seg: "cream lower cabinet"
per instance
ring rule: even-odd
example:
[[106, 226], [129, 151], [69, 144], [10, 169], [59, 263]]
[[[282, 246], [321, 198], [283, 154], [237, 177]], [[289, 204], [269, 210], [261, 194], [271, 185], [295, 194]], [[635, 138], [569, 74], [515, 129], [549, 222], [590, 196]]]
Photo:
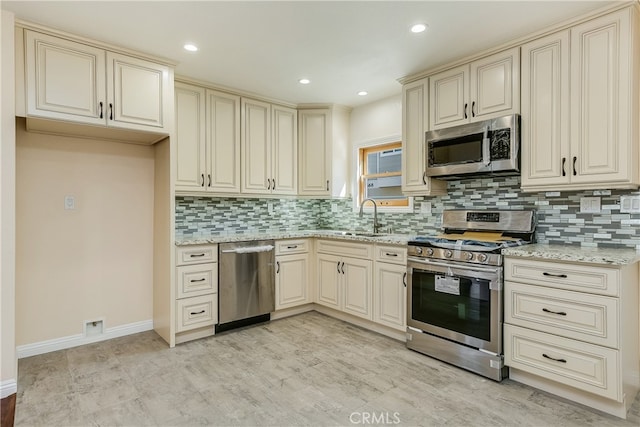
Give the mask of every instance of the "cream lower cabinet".
[[173, 319], [173, 329], [176, 343], [181, 343], [193, 339], [209, 336], [215, 333], [214, 326], [218, 321], [218, 267], [217, 260], [218, 256], [217, 245], [195, 245], [176, 248], [176, 278], [175, 307]]
[[[172, 103], [173, 71], [169, 66], [95, 47], [88, 44], [30, 30], [25, 30], [26, 112], [27, 116], [130, 130], [151, 132], [165, 136], [149, 136], [148, 141], [154, 142], [168, 135], [173, 108]], [[143, 138], [137, 142], [146, 142]]]
[[428, 129], [428, 110], [429, 106], [428, 89], [428, 77], [421, 80], [404, 85], [402, 99], [403, 104], [402, 113], [403, 120], [402, 129], [402, 193], [410, 195], [441, 195], [447, 193], [447, 182], [426, 177], [426, 162], [424, 142], [425, 133]]
[[640, 113], [640, 42], [637, 36], [640, 27], [639, 14], [636, 8], [630, 7], [522, 45], [522, 190], [532, 191], [637, 188], [640, 184], [638, 145], [640, 123], [637, 119]]
[[375, 250], [374, 280], [373, 289], [373, 321], [401, 331], [406, 332], [406, 299], [407, 257], [407, 251], [405, 246], [398, 246], [376, 245]]
[[638, 264], [622, 266], [600, 266], [506, 257], [505, 261], [504, 332], [505, 365], [509, 366], [511, 378], [623, 418], [640, 388], [640, 374], [638, 310]]
[[298, 240], [282, 240], [276, 242], [276, 271], [275, 308], [278, 310], [295, 307], [313, 302], [311, 290], [311, 279], [310, 242], [308, 239]]
[[341, 242], [330, 240], [317, 240], [317, 303], [356, 316], [370, 320], [373, 320], [372, 303], [373, 275], [372, 245], [347, 242]]
[[231, 193], [236, 194], [240, 192], [240, 97], [181, 82], [175, 82], [176, 125], [175, 162], [175, 191], [182, 193]]

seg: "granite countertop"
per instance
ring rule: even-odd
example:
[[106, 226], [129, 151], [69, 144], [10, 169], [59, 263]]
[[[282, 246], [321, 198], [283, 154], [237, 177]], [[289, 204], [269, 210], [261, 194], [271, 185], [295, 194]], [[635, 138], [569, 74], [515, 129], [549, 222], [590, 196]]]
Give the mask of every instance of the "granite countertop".
[[535, 258], [543, 260], [554, 260], [568, 262], [575, 262], [592, 264], [617, 265], [628, 265], [640, 261], [640, 252], [633, 249], [625, 248], [587, 248], [579, 246], [560, 245], [533, 244], [503, 249], [502, 254], [506, 256], [517, 257]]
[[[375, 243], [401, 245], [405, 245], [417, 236], [404, 234], [389, 234], [381, 233], [374, 236], [364, 235], [347, 235], [344, 231], [332, 230], [306, 230], [302, 231], [280, 231], [257, 233], [219, 235], [203, 237], [188, 237], [176, 239], [175, 246], [183, 246], [201, 244], [210, 244], [245, 241], [266, 240], [277, 240], [299, 238], [328, 238], [361, 242], [368, 243]], [[352, 232], [368, 234], [366, 231], [349, 231]]]

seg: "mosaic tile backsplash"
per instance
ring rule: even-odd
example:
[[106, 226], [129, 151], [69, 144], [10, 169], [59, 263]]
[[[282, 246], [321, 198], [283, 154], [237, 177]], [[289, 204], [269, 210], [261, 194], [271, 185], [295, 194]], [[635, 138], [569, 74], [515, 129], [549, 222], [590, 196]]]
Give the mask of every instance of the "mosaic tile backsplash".
[[[448, 182], [448, 195], [432, 197], [415, 197], [413, 213], [379, 213], [379, 220], [385, 231], [390, 227], [394, 233], [417, 234], [434, 234], [440, 230], [440, 216], [444, 209], [535, 209], [537, 213], [537, 241], [541, 243], [554, 243], [580, 245], [587, 247], [626, 247], [640, 249], [640, 214], [620, 214], [620, 195], [640, 195], [639, 191], [595, 191], [548, 193], [521, 193], [519, 177], [503, 177], [466, 180]], [[176, 197], [176, 237], [180, 239], [192, 237], [196, 238], [222, 234], [306, 230], [313, 229], [370, 230], [372, 225], [372, 214], [367, 212], [361, 220], [354, 211], [352, 199], [282, 199], [185, 197]], [[580, 198], [596, 196], [601, 198], [601, 212], [596, 214], [580, 213]], [[421, 212], [421, 202], [431, 202], [431, 213], [427, 214]], [[337, 207], [338, 212], [332, 212], [332, 204]]]

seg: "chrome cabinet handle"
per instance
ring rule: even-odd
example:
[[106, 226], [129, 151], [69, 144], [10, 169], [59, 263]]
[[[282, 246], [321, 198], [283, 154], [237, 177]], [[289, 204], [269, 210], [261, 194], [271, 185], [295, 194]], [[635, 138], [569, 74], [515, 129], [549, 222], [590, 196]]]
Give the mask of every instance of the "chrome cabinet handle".
[[109, 119], [112, 120], [113, 120], [113, 104], [111, 103], [109, 103], [110, 113], [110, 115]]
[[340, 263], [338, 260], [337, 265], [337, 272], [340, 273]]
[[326, 183], [326, 190], [329, 191], [329, 180], [327, 180]]
[[547, 313], [559, 315], [564, 316], [568, 315], [567, 314], [566, 312], [558, 312], [550, 310], [546, 308], [543, 308], [542, 311]]
[[190, 254], [191, 259], [192, 258], [201, 257], [205, 256], [205, 253], [201, 253], [199, 254]]
[[191, 316], [192, 315], [204, 314], [205, 312], [205, 310], [202, 310], [198, 312], [190, 312]]
[[201, 186], [204, 187], [205, 185], [205, 179], [204, 174], [201, 174]]
[[575, 176], [577, 175], [576, 166], [577, 157], [574, 156], [573, 159], [573, 175]]
[[345, 264], [346, 263], [342, 262], [342, 268], [341, 266], [342, 272], [342, 274], [345, 274], [344, 270], [344, 266]]
[[471, 109], [472, 115], [472, 117], [475, 117], [476, 113], [475, 115], [475, 106], [476, 102], [474, 101], [473, 100]]
[[545, 272], [543, 272], [544, 277], [545, 276], [559, 278], [567, 278], [567, 275], [565, 274], [557, 274]]
[[276, 263], [276, 274], [279, 274], [280, 268], [280, 263], [278, 260]]
[[207, 279], [203, 278], [200, 278], [202, 279], [193, 279], [189, 281], [192, 283], [203, 282]]
[[268, 185], [267, 189], [270, 190], [271, 190], [271, 180], [269, 179], [267, 179]]
[[103, 102], [99, 102], [99, 118], [103, 119]]
[[212, 181], [211, 174], [206, 175], [208, 176], [208, 187], [211, 187], [212, 185]]
[[464, 118], [466, 119], [468, 118], [467, 113], [467, 108], [468, 104], [466, 102], [464, 105]]
[[403, 275], [403, 277], [402, 281], [404, 285], [404, 287], [407, 287], [407, 283], [406, 280], [407, 276], [407, 272], [406, 271]]
[[564, 156], [562, 159], [562, 176], [566, 176], [565, 167], [566, 159]]
[[272, 184], [273, 182], [272, 189], [273, 190], [277, 189], [276, 188], [276, 183], [275, 179], [272, 179]]
[[542, 355], [543, 357], [548, 359], [551, 360], [562, 363], [567, 363], [567, 360], [565, 359], [560, 359], [554, 358], [543, 353]]

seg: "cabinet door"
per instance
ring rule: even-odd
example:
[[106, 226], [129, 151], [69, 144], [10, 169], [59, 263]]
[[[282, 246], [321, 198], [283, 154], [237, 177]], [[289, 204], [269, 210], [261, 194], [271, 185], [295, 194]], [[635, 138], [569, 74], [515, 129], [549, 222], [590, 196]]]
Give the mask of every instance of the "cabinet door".
[[26, 30], [25, 35], [27, 86], [27, 115], [92, 124], [104, 125], [106, 121], [105, 114], [107, 110], [105, 87], [105, 51], [85, 45]]
[[341, 288], [340, 283], [342, 280], [342, 275], [340, 271], [341, 262], [340, 258], [332, 255], [318, 254], [317, 259], [317, 269], [318, 303], [332, 308], [340, 310], [341, 306], [340, 290]]
[[405, 313], [406, 299], [406, 277], [407, 271], [406, 266], [379, 262], [375, 264], [374, 283], [374, 321], [399, 330], [406, 331], [406, 317]]
[[311, 110], [300, 110], [298, 114], [299, 120], [299, 195], [330, 195], [331, 157], [331, 111], [327, 109], [315, 109]]
[[372, 294], [373, 280], [372, 261], [368, 260], [349, 258], [343, 258], [342, 261], [345, 264], [340, 267], [344, 282], [344, 305], [343, 310], [347, 313], [372, 320]]
[[168, 67], [147, 61], [119, 54], [107, 52], [107, 94], [108, 98], [107, 125], [130, 129], [153, 131], [164, 131], [166, 126], [166, 112], [172, 109], [166, 104], [173, 101], [173, 95], [170, 91], [170, 75]]
[[205, 94], [205, 88], [175, 82], [176, 142], [176, 160], [175, 187], [176, 191], [206, 191], [206, 142], [205, 133], [206, 129]]
[[428, 127], [428, 79], [424, 79], [411, 83], [403, 87], [403, 108], [402, 169], [402, 192], [408, 192], [423, 191], [427, 189], [428, 178], [426, 178], [424, 149], [425, 133]]
[[298, 167], [297, 132], [297, 110], [275, 105], [272, 108], [272, 148], [272, 193], [276, 194], [293, 195], [297, 194]]
[[207, 188], [213, 192], [230, 193], [240, 193], [240, 97], [216, 91], [207, 90], [206, 144]]
[[518, 47], [510, 50], [503, 52], [472, 62], [470, 66], [470, 95], [469, 116], [471, 122], [520, 112], [520, 52]]
[[521, 162], [522, 168], [522, 187], [541, 185], [567, 184], [570, 180], [569, 99], [569, 31], [564, 31], [531, 42], [522, 46], [522, 107], [521, 130], [522, 154]]
[[622, 181], [628, 181], [633, 173], [636, 177], [638, 172], [632, 172], [633, 152], [637, 158], [637, 151], [633, 150], [630, 120], [638, 121], [638, 116], [631, 117], [632, 109], [631, 96], [638, 96], [637, 90], [633, 93], [632, 79], [637, 79], [638, 75], [632, 75], [631, 59], [634, 55], [631, 50], [630, 14], [633, 8], [628, 9], [586, 22], [573, 28], [571, 34], [571, 137], [572, 144], [571, 177], [572, 183], [600, 183]]
[[242, 178], [242, 192], [267, 194], [271, 192], [271, 105], [264, 102], [243, 98], [241, 102], [242, 107], [241, 150], [242, 160], [241, 164]]
[[298, 306], [310, 302], [308, 286], [309, 286], [309, 254], [297, 254], [278, 257], [276, 260], [276, 310]]
[[429, 105], [430, 129], [438, 129], [457, 125], [467, 123], [470, 114], [468, 102], [469, 86], [469, 66], [465, 65], [430, 76]]

